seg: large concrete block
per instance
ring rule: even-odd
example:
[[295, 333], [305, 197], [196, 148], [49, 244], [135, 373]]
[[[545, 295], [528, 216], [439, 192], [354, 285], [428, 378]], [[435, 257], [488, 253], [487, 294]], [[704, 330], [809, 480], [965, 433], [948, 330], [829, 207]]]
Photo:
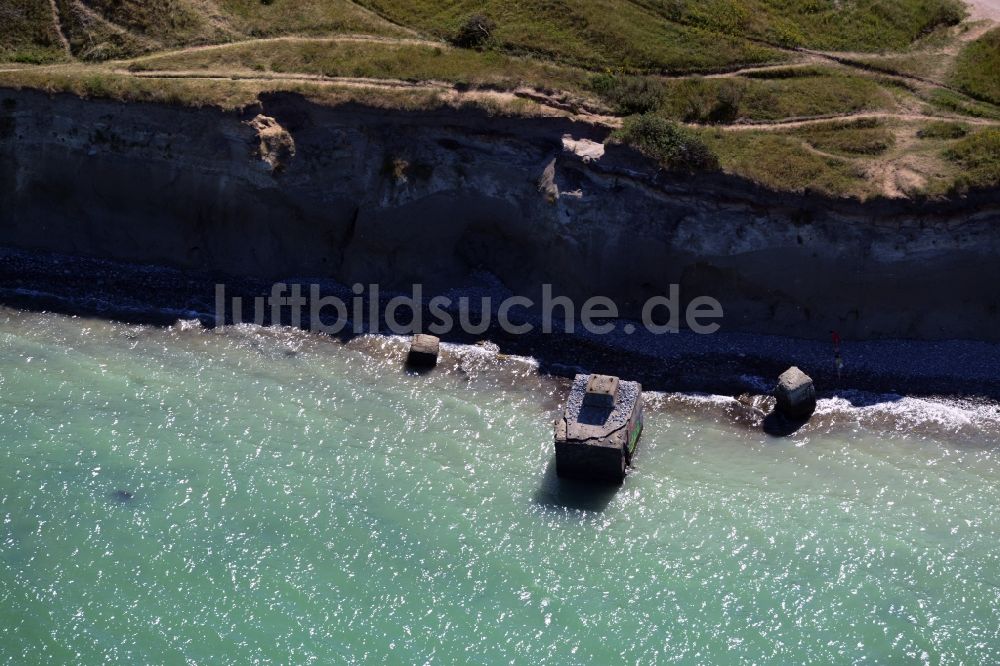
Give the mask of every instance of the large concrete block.
[[432, 335], [420, 334], [415, 334], [412, 339], [407, 359], [407, 364], [413, 367], [428, 368], [436, 366], [438, 359], [440, 348], [440, 339]]
[[637, 446], [643, 423], [642, 386], [635, 382], [620, 381], [614, 377], [592, 375], [576, 375], [563, 415], [556, 421], [554, 435], [558, 476], [599, 483], [622, 484]]

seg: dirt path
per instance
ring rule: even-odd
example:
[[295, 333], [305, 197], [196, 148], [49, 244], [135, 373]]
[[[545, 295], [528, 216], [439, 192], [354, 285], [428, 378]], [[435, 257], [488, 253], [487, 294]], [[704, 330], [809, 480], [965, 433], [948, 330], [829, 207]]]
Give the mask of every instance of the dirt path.
[[535, 103], [544, 115], [568, 117], [595, 125], [613, 129], [621, 126], [621, 118], [604, 115], [597, 111], [566, 101], [558, 96], [526, 87], [519, 87], [512, 90], [460, 89], [451, 83], [443, 81], [410, 81], [399, 79], [352, 77], [336, 77], [311, 74], [243, 72], [225, 72], [206, 70], [159, 70], [135, 72], [124, 69], [111, 69], [114, 74], [149, 79], [189, 79], [219, 81], [245, 81], [266, 83], [305, 82], [336, 87], [362, 88], [388, 90], [408, 90], [432, 92], [452, 101], [489, 101], [512, 102], [519, 99]]
[[959, 36], [958, 45], [961, 46], [968, 42], [977, 40], [988, 32], [997, 27], [997, 24], [993, 21], [984, 19], [971, 23], [969, 29]]
[[[952, 88], [942, 81], [903, 72], [883, 70], [867, 64], [862, 61], [879, 54], [869, 52], [827, 51], [802, 47], [787, 47], [757, 39], [749, 40], [796, 57], [792, 62], [749, 67], [703, 75], [707, 78], [729, 78], [759, 72], [820, 64], [826, 62], [901, 81], [947, 89], [964, 95], [962, 91]], [[934, 53], [944, 58], [954, 58], [966, 43], [977, 39], [996, 27], [1000, 20], [1000, 0], [965, 0], [970, 8], [970, 17], [954, 29], [959, 33], [951, 46]], [[663, 77], [681, 79], [700, 75], [678, 75]], [[889, 55], [903, 55], [903, 51]]]
[[149, 50], [154, 51], [162, 49], [163, 45], [160, 41], [135, 32], [117, 23], [108, 20], [100, 13], [79, 0], [72, 0], [74, 7], [96, 25], [103, 26], [115, 33], [119, 35], [123, 35]]
[[0, 69], [0, 73], [4, 73], [51, 70], [65, 69], [78, 71], [80, 67], [79, 63], [74, 61], [69, 63], [65, 62], [61, 62], [44, 65], [22, 64], [12, 64], [6, 63]]
[[[704, 75], [679, 75], [662, 77], [670, 79], [707, 78], [733, 78], [749, 74], [829, 63], [858, 70], [865, 73], [928, 87], [942, 88], [964, 96], [962, 92], [940, 81], [920, 76], [897, 72], [888, 72], [858, 61], [873, 54], [842, 52], [828, 52], [803, 48], [789, 49], [780, 49], [795, 57], [795, 61], [749, 67]], [[158, 58], [233, 48], [250, 45], [266, 48], [267, 44], [284, 43], [373, 43], [393, 45], [413, 45], [449, 49], [454, 48], [444, 42], [420, 38], [401, 38], [360, 34], [345, 34], [325, 37], [285, 36], [239, 40], [227, 43], [203, 45], [160, 51], [124, 61], [115, 62], [115, 66], [123, 66], [127, 62], [147, 62]], [[982, 26], [976, 26], [966, 33], [964, 39], [970, 39], [969, 34], [977, 34]], [[995, 3], [1000, 4], [1000, 0], [988, 0]]]
[[[620, 126], [621, 118], [572, 109], [566, 104], [532, 89], [520, 88], [508, 91], [480, 90], [458, 90], [452, 83], [441, 81], [408, 81], [400, 79], [379, 79], [356, 77], [335, 77], [311, 74], [246, 72], [238, 73], [203, 70], [161, 70], [137, 72], [119, 69], [111, 71], [121, 75], [157, 79], [180, 79], [229, 80], [268, 82], [308, 82], [346, 87], [365, 88], [423, 90], [469, 98], [528, 99], [561, 115], [570, 114], [593, 123], [610, 127]], [[706, 125], [687, 123], [692, 128], [716, 128], [726, 131], [772, 131], [804, 127], [838, 121], [847, 121], [871, 119], [898, 120], [911, 122], [934, 121], [947, 121], [979, 126], [1000, 126], [1000, 120], [948, 115], [933, 115], [914, 113], [860, 112], [852, 114], [834, 114], [812, 117], [793, 118], [765, 122], [747, 121], [738, 123]]]
[[1000, 121], [988, 119], [962, 116], [931, 115], [908, 113], [874, 112], [861, 112], [853, 114], [834, 114], [823, 116], [804, 118], [792, 118], [771, 122], [756, 122], [752, 121], [727, 125], [704, 125], [688, 124], [692, 127], [713, 127], [728, 131], [780, 130], [828, 123], [832, 121], [848, 121], [870, 119], [900, 120], [913, 122], [930, 121], [937, 121], [960, 122], [964, 124], [980, 126], [1000, 126]]
[[862, 58], [870, 58], [876, 54], [868, 53], [838, 52], [827, 52], [801, 48], [798, 52], [832, 63], [882, 77], [898, 81], [945, 89], [965, 96], [962, 91], [938, 80], [922, 76], [895, 71], [889, 71], [863, 62]]
[[381, 36], [360, 34], [345, 34], [326, 37], [285, 36], [239, 40], [218, 44], [210, 44], [174, 49], [163, 50], [123, 61], [116, 61], [116, 65], [122, 62], [140, 62], [158, 58], [233, 48], [248, 45], [256, 45], [263, 46], [276, 43], [375, 43], [393, 45], [410, 45], [427, 46], [441, 48], [450, 48], [446, 43], [418, 38], [397, 38]]
[[53, 19], [53, 26], [57, 36], [66, 54], [72, 56], [70, 44], [63, 31], [61, 18], [56, 0], [49, 0]]
[[235, 73], [204, 70], [157, 70], [132, 72], [115, 68], [114, 73], [138, 78], [173, 79], [234, 80], [268, 82], [297, 81], [328, 83], [354, 87], [409, 89], [422, 89], [432, 91], [453, 90], [454, 86], [446, 82], [428, 81], [415, 82], [390, 78], [336, 77], [302, 73]]
[[396, 22], [361, 4], [355, 0], [351, 0], [351, 4], [363, 13], [371, 17], [385, 22], [416, 38], [420, 38], [421, 34], [417, 30]]
[[[522, 87], [510, 91], [459, 90], [451, 83], [439, 81], [412, 81], [390, 78], [333, 77], [303, 73], [268, 73], [246, 70], [159, 70], [132, 72], [127, 69], [131, 63], [154, 63], [159, 58], [249, 46], [266, 50], [268, 46], [280, 43], [365, 43], [395, 45], [412, 45], [445, 49], [453, 48], [444, 42], [417, 37], [392, 37], [361, 34], [343, 34], [323, 37], [312, 37], [297, 35], [247, 39], [158, 51], [134, 58], [106, 63], [117, 74], [144, 78], [234, 80], [269, 82], [306, 82], [347, 87], [424, 90], [459, 96], [511, 96], [532, 101], [544, 109], [575, 117], [606, 127], [619, 127], [622, 119], [605, 115], [606, 109], [579, 97]], [[866, 74], [906, 81], [923, 89], [940, 88], [963, 94], [941, 82], [918, 76], [901, 73], [888, 73], [854, 60], [871, 54], [820, 51], [802, 48], [782, 50], [796, 58], [790, 62], [762, 65], [705, 75], [705, 78], [727, 78], [756, 73], [828, 63], [858, 70]], [[728, 131], [764, 131], [799, 127], [839, 120], [864, 119], [884, 119], [910, 121], [942, 120], [957, 121], [980, 126], [998, 126], [999, 121], [953, 115], [923, 115], [915, 106], [892, 112], [867, 112], [791, 118], [770, 122], [744, 122], [727, 125], [710, 125]], [[973, 38], [994, 25], [985, 21], [966, 26], [961, 39]], [[1000, 0], [978, 0], [981, 5], [992, 8], [1000, 16]], [[56, 0], [48, 0], [52, 5], [54, 22], [60, 26]], [[60, 29], [59, 33], [68, 50], [69, 45]], [[664, 78], [696, 78], [691, 75]]]
[[[726, 72], [705, 75], [705, 78], [733, 78], [743, 76], [748, 74], [761, 73], [808, 67], [823, 63], [826, 60], [816, 55], [806, 54], [804, 58], [800, 56], [798, 60], [792, 62], [743, 68]], [[675, 78], [690, 78], [690, 76], [681, 76]]]

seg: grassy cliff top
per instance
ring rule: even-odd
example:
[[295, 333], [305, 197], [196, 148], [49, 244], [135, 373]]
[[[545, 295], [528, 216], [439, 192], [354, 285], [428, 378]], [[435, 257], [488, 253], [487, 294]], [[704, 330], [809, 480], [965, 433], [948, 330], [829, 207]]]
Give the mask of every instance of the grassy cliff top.
[[395, 108], [476, 105], [500, 114], [573, 116], [614, 129], [614, 140], [630, 143], [673, 169], [723, 169], [776, 189], [817, 191], [836, 196], [934, 196], [999, 185], [996, 132], [1000, 131], [1000, 32], [990, 18], [1000, 19], [994, 0], [978, 0], [974, 21], [959, 0], [458, 0], [446, 3], [433, 0], [6, 0], [0, 8], [0, 86], [36, 88], [98, 97], [231, 107], [251, 104], [261, 92], [289, 89], [330, 104], [351, 100]]

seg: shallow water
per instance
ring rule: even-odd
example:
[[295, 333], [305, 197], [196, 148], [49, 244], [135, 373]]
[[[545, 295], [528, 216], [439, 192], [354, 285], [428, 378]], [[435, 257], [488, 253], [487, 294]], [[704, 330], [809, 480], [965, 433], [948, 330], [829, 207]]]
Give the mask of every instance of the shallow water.
[[533, 363], [474, 348], [449, 348], [441, 371], [421, 376], [401, 372], [402, 343], [369, 337], [345, 345], [287, 330], [227, 329], [224, 333], [140, 327], [0, 310], [0, 539], [0, 659], [8, 663], [172, 663], [515, 662], [520, 663], [731, 662], [993, 661], [1000, 650], [1000, 467], [996, 445], [1000, 416], [995, 405], [848, 393], [822, 402], [814, 422], [788, 439], [771, 439], [725, 397], [653, 395], [635, 471], [617, 493], [596, 493], [559, 483], [552, 471], [551, 424], [568, 383], [538, 376]]

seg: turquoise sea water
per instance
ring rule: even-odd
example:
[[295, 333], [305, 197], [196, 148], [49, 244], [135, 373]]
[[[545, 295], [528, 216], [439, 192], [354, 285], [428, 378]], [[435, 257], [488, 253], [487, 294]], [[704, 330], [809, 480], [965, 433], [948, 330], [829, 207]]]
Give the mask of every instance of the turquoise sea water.
[[449, 349], [442, 371], [418, 377], [400, 371], [401, 343], [369, 337], [345, 345], [287, 330], [228, 329], [224, 333], [140, 327], [0, 310], [0, 662], [18, 664], [51, 663], [507, 663], [987, 663], [1000, 656], [1000, 471], [996, 406], [910, 399], [882, 401], [856, 395], [824, 401], [812, 424], [788, 440], [773, 440], [734, 416], [732, 402], [721, 398], [648, 395], [651, 406], [635, 472], [617, 493], [590, 493], [559, 483], [552, 471], [551, 425], [567, 383], [538, 376], [532, 363], [476, 349]]

